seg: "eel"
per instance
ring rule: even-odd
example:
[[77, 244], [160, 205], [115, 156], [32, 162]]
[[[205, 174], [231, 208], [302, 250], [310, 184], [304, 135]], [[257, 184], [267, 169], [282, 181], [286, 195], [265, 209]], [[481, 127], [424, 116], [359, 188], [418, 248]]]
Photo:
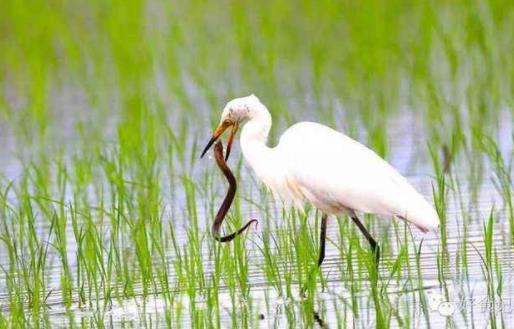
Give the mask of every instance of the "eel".
[[237, 231], [222, 237], [220, 233], [221, 226], [230, 208], [236, 193], [237, 187], [237, 182], [223, 155], [223, 145], [221, 141], [219, 141], [215, 144], [214, 151], [216, 162], [229, 184], [229, 188], [221, 205], [215, 217], [215, 219], [211, 229], [212, 234], [215, 240], [221, 242], [228, 242], [232, 240], [237, 236], [241, 234], [249, 228], [252, 223], [258, 223], [257, 219], [251, 219]]

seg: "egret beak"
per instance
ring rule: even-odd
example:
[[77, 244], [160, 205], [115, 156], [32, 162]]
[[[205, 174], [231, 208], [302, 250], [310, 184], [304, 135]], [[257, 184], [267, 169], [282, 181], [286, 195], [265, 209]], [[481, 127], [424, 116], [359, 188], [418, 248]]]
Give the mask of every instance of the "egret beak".
[[[202, 152], [200, 158], [203, 158], [204, 155], [217, 140], [224, 132], [225, 130], [231, 126], [235, 126], [234, 122], [230, 120], [224, 120], [221, 125], [217, 127], [213, 134], [211, 138]], [[233, 134], [235, 133], [234, 128], [232, 130], [230, 139], [231, 139], [233, 138]], [[227, 152], [231, 151], [228, 147]]]
[[225, 161], [227, 161], [229, 157], [231, 149], [235, 134], [236, 134], [239, 127], [239, 124], [236, 122], [232, 127], [232, 129], [230, 133], [227, 145], [226, 153], [225, 157]]

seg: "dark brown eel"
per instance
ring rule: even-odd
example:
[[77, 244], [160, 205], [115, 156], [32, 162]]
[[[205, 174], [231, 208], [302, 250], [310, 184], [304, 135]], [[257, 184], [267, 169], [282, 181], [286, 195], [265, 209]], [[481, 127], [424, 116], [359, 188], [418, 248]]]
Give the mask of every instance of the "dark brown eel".
[[252, 223], [258, 223], [257, 219], [252, 219], [235, 232], [224, 236], [220, 236], [220, 229], [224, 219], [230, 208], [236, 193], [237, 187], [236, 180], [231, 170], [228, 166], [223, 155], [223, 146], [221, 141], [219, 141], [215, 144], [214, 151], [216, 162], [229, 184], [229, 189], [216, 215], [215, 220], [212, 226], [212, 234], [215, 239], [220, 242], [229, 242], [249, 228]]

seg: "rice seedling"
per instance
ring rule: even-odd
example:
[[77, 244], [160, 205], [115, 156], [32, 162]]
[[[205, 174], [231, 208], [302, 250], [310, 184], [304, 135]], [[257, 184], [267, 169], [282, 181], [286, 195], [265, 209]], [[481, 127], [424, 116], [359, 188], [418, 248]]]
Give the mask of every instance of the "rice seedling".
[[[0, 12], [0, 244], [0, 327], [9, 327], [276, 327], [507, 327], [512, 319], [512, 242], [514, 238], [513, 167], [514, 4], [506, 0], [408, 3], [403, 0], [351, 2], [267, 1], [225, 1], [219, 2], [140, 0], [77, 3], [38, 1], [24, 2], [6, 0]], [[198, 160], [203, 141], [218, 122], [221, 108], [229, 99], [254, 93], [269, 107], [273, 121], [268, 144], [276, 145], [283, 129], [300, 120], [316, 121], [345, 132], [386, 158], [435, 206], [442, 223], [438, 233], [424, 235], [401, 222], [366, 216], [361, 220], [380, 245], [382, 259], [377, 269], [367, 242], [346, 215], [328, 220], [324, 264], [317, 269], [322, 214], [310, 208], [301, 213], [277, 201], [243, 163], [238, 140], [234, 140], [230, 165], [238, 188], [222, 229], [233, 233], [253, 217], [260, 222], [225, 245], [214, 240], [210, 229], [228, 186], [214, 159]], [[437, 295], [455, 308], [451, 315], [432, 298]]]

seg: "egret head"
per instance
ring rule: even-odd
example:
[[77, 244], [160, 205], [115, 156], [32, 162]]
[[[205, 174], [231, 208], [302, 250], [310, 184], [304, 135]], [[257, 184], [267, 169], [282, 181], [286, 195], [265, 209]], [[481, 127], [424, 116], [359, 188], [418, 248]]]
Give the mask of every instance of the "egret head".
[[203, 157], [208, 150], [223, 133], [226, 130], [231, 127], [225, 159], [226, 161], [229, 156], [234, 137], [239, 128], [240, 125], [253, 117], [265, 107], [253, 93], [252, 95], [234, 99], [228, 102], [224, 108], [222, 113], [220, 122], [218, 126], [215, 130], [210, 140], [202, 152], [201, 157]]

